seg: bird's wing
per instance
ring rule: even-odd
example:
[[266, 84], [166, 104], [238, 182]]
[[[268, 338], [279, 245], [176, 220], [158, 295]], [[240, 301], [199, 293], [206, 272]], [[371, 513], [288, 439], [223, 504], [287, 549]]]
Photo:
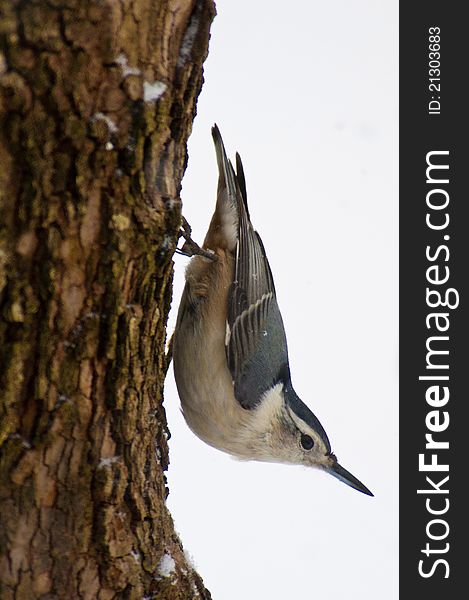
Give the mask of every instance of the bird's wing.
[[[245, 409], [250, 409], [256, 406], [265, 392], [282, 379], [283, 374], [288, 366], [287, 346], [283, 323], [277, 302], [272, 275], [262, 241], [250, 222], [247, 206], [246, 189], [241, 160], [237, 154], [237, 172], [236, 176], [239, 225], [238, 240], [236, 250], [234, 278], [229, 295], [227, 319], [228, 330], [226, 342], [227, 363], [233, 379], [235, 397]], [[234, 173], [230, 162], [229, 166]]]

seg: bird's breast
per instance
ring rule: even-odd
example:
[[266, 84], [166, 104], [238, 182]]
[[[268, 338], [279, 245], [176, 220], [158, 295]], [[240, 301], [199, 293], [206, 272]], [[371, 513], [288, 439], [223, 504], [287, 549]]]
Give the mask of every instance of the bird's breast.
[[193, 432], [205, 442], [221, 450], [233, 453], [233, 441], [245, 425], [248, 415], [235, 399], [232, 379], [227, 364], [225, 351], [226, 319], [228, 295], [233, 275], [233, 263], [231, 255], [225, 251], [217, 250], [218, 261], [209, 261], [196, 257], [192, 259], [186, 273], [186, 285], [181, 302], [174, 339], [173, 352], [174, 374], [184, 416], [186, 421]]

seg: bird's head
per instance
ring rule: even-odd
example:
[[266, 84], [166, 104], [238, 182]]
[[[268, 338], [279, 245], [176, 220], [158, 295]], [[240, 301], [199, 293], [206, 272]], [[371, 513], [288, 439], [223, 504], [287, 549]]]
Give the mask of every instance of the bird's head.
[[263, 460], [320, 468], [354, 489], [367, 495], [374, 496], [369, 489], [339, 464], [336, 457], [332, 452], [330, 443], [326, 433], [318, 419], [306, 405], [301, 401], [292, 388], [279, 383], [267, 393], [258, 409], [260, 418], [256, 419], [259, 429], [262, 422], [266, 432], [263, 438], [264, 449], [257, 448], [264, 456], [257, 457]]
[[332, 453], [330, 443], [326, 433], [320, 422], [312, 412], [298, 397], [295, 392], [284, 388], [285, 408], [287, 413], [293, 424], [293, 428], [297, 432], [291, 430], [291, 435], [296, 435], [297, 444], [300, 449], [301, 464], [320, 468], [337, 478], [351, 487], [367, 495], [373, 495], [368, 488], [338, 463], [336, 456]]

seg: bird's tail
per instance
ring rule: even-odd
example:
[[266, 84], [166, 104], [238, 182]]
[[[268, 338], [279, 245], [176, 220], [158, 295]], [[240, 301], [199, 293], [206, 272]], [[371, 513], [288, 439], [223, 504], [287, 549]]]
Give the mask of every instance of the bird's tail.
[[215, 147], [219, 174], [217, 198], [217, 203], [210, 227], [203, 246], [214, 250], [218, 247], [234, 250], [238, 240], [240, 219], [243, 219], [246, 215], [245, 181], [241, 161], [238, 154], [236, 159], [238, 174], [234, 170], [231, 162], [227, 156], [222, 138], [218, 128], [215, 124], [212, 129], [212, 135]]
[[215, 124], [212, 128], [212, 135], [216, 152], [219, 175], [219, 193], [226, 188], [228, 198], [236, 203], [238, 188], [237, 178], [231, 163], [227, 156], [222, 137], [217, 125]]

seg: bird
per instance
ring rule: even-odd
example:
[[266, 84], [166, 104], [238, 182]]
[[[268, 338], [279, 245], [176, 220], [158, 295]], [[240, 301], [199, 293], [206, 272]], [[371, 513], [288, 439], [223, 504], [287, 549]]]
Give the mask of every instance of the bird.
[[179, 307], [172, 345], [174, 375], [183, 415], [190, 429], [204, 442], [239, 459], [302, 465], [325, 471], [359, 492], [373, 497], [368, 488], [338, 463], [325, 430], [316, 416], [295, 392], [291, 379], [285, 330], [277, 299], [272, 273], [261, 238], [252, 225], [248, 208], [245, 175], [240, 155], [236, 152], [236, 171], [227, 156], [220, 131], [215, 123], [212, 129], [218, 167], [218, 184], [216, 206], [200, 253], [186, 246], [191, 239], [187, 236], [184, 250], [192, 257], [186, 269], [185, 284]]

